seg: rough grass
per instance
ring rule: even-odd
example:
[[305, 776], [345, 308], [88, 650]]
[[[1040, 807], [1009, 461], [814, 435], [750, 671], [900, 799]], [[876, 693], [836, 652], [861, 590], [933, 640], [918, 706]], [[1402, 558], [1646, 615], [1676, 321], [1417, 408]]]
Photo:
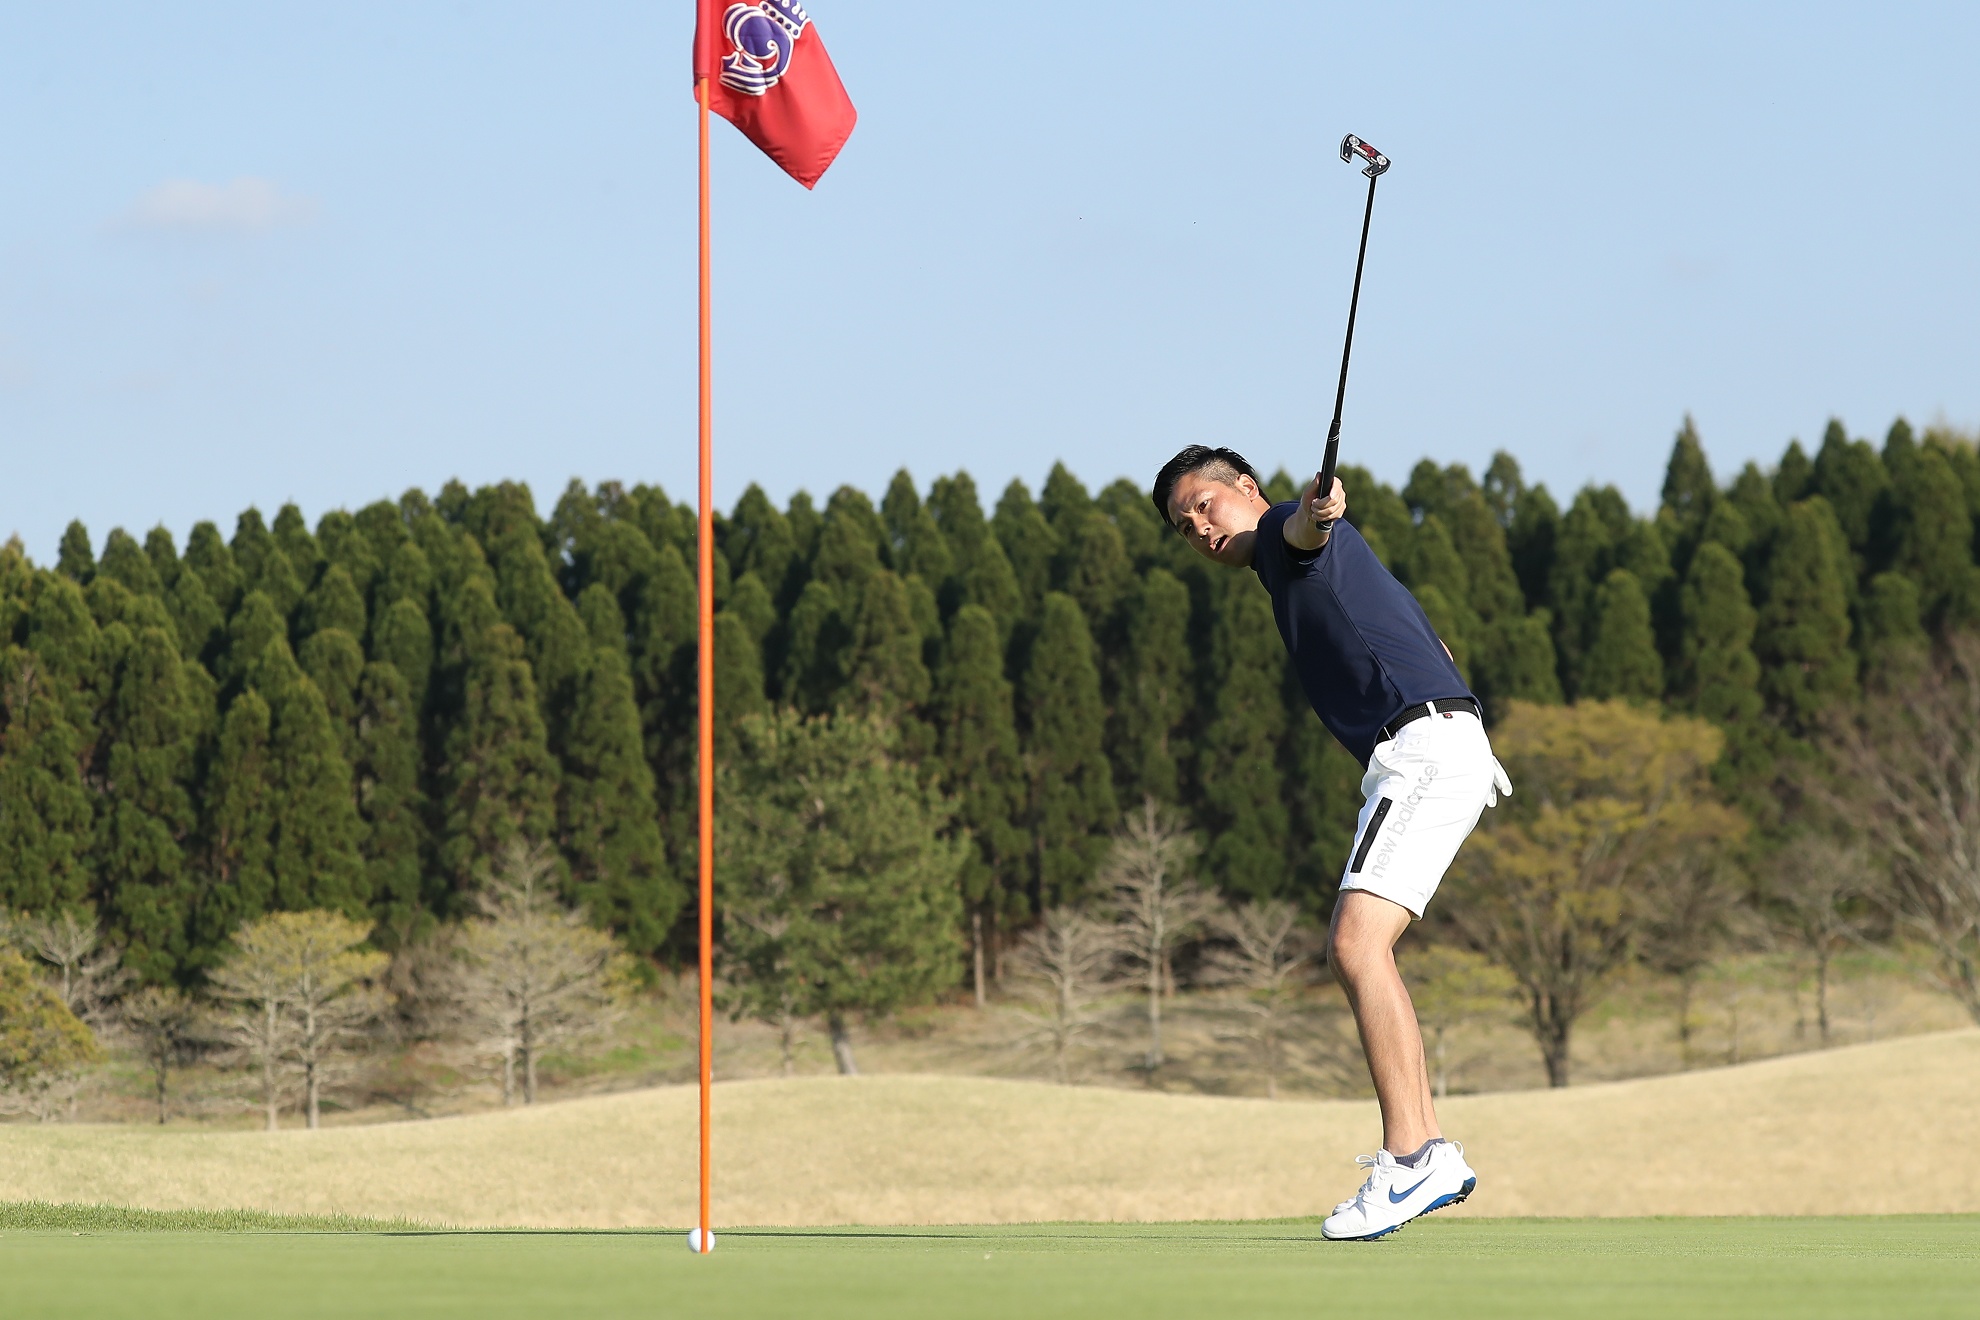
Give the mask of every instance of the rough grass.
[[1002, 1317], [1160, 1320], [1221, 1314], [1268, 1318], [1332, 1313], [1551, 1320], [1555, 1317], [1914, 1317], [1969, 1317], [1980, 1288], [1980, 1223], [1970, 1219], [1431, 1221], [1377, 1244], [1324, 1244], [1311, 1221], [1143, 1226], [1062, 1224], [1009, 1228], [793, 1230], [726, 1233], [713, 1257], [692, 1257], [678, 1237], [631, 1233], [0, 1232], [0, 1269], [8, 1315], [27, 1319], [144, 1316], [151, 1320], [275, 1320], [359, 1316], [498, 1319], [539, 1315], [732, 1317], [805, 1316], [808, 1320]]
[[[755, 1225], [1017, 1223], [1057, 1220], [1182, 1221], [1303, 1216], [1327, 1210], [1359, 1181], [1350, 1160], [1379, 1139], [1370, 1101], [1267, 1102], [950, 1077], [880, 1076], [732, 1083], [716, 1089], [716, 1222]], [[1591, 1216], [1980, 1213], [1980, 1144], [1963, 1139], [1980, 1085], [1980, 1031], [1969, 1030], [1781, 1058], [1740, 1067], [1570, 1089], [1455, 1097], [1442, 1107], [1447, 1132], [1467, 1143], [1482, 1186], [1459, 1214]], [[205, 1132], [61, 1125], [0, 1127], [0, 1200], [89, 1202], [161, 1210], [251, 1210], [288, 1214], [403, 1218], [448, 1225], [599, 1227], [688, 1224], [695, 1210], [695, 1091], [664, 1088], [470, 1117], [309, 1132]]]
[[156, 1211], [104, 1205], [32, 1201], [13, 1203], [0, 1201], [0, 1231], [66, 1231], [74, 1233], [177, 1232], [238, 1233], [274, 1231], [324, 1233], [411, 1231], [432, 1227], [407, 1220], [387, 1220], [341, 1216], [296, 1216], [248, 1210], [190, 1210]]

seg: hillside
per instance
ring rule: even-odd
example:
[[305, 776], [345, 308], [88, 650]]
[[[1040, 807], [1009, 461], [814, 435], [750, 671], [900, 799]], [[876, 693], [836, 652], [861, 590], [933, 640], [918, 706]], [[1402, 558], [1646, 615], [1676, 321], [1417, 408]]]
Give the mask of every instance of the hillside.
[[[735, 1082], [716, 1090], [718, 1222], [767, 1225], [1292, 1217], [1325, 1210], [1354, 1186], [1353, 1158], [1377, 1137], [1370, 1101], [1266, 1102], [929, 1075]], [[1770, 1060], [1740, 1067], [1584, 1087], [1451, 1098], [1443, 1108], [1450, 1132], [1466, 1141], [1485, 1184], [1465, 1213], [1496, 1215], [1798, 1214], [1980, 1212], [1980, 1148], [1965, 1137], [1980, 1076], [1980, 1030], [1962, 1030]], [[685, 1225], [694, 1213], [694, 1090], [665, 1088], [468, 1117], [318, 1131], [200, 1133], [98, 1126], [0, 1127], [0, 1199], [93, 1202], [151, 1208], [216, 1208], [407, 1217], [447, 1224], [562, 1226]]]

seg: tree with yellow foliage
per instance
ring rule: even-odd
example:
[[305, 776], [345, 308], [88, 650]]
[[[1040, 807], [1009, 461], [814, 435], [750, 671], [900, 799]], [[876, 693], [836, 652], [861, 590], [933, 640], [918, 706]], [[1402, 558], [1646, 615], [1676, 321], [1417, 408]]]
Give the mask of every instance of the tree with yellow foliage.
[[1494, 748], [1521, 792], [1500, 807], [1466, 850], [1451, 878], [1450, 919], [1466, 942], [1511, 973], [1528, 1008], [1528, 1021], [1553, 1087], [1568, 1085], [1571, 1033], [1608, 976], [1630, 958], [1658, 916], [1659, 871], [1680, 855], [1726, 846], [1743, 834], [1743, 818], [1714, 799], [1708, 774], [1722, 747], [1722, 733], [1702, 720], [1661, 717], [1653, 710], [1623, 701], [1586, 702], [1559, 707], [1514, 703], [1493, 736]]

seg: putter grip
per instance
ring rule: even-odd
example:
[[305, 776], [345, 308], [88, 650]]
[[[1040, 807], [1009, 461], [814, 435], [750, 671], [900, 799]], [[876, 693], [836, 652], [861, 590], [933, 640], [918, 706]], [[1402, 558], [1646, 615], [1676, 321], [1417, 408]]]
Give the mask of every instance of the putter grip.
[[[1331, 425], [1317, 482], [1319, 493], [1323, 499], [1330, 490], [1335, 478], [1340, 436], [1340, 423], [1337, 418]], [[1331, 533], [1332, 522], [1315, 524], [1323, 534]]]

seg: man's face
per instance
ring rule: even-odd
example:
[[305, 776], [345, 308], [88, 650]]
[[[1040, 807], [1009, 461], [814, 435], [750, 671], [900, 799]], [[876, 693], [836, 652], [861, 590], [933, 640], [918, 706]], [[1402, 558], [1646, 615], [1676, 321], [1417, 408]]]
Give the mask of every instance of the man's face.
[[1197, 473], [1184, 474], [1171, 493], [1169, 509], [1171, 521], [1189, 544], [1204, 556], [1227, 566], [1245, 567], [1251, 563], [1253, 538], [1260, 518], [1270, 507], [1251, 477], [1239, 474], [1231, 484]]

